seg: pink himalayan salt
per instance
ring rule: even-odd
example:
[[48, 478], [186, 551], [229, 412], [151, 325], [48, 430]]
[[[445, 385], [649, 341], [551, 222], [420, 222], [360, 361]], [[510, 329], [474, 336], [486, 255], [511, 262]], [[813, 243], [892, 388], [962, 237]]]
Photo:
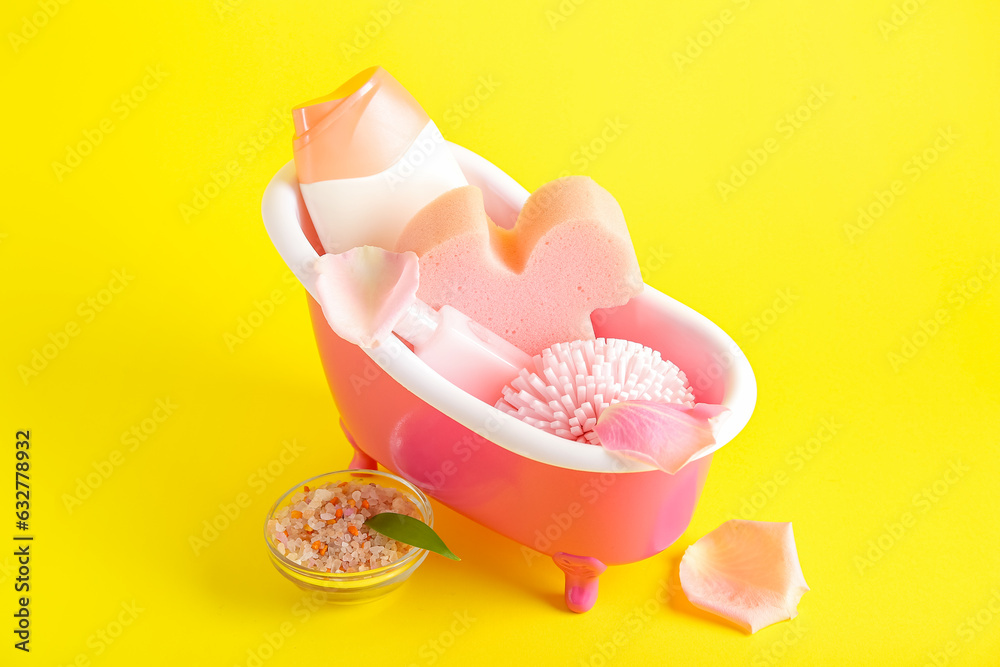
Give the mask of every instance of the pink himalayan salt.
[[[383, 512], [394, 512], [420, 519], [421, 515], [414, 504], [398, 490], [362, 482], [332, 482], [306, 492], [299, 492], [293, 495], [289, 504], [279, 509], [268, 522], [268, 530], [275, 543], [276, 549], [289, 561], [312, 570], [330, 572], [361, 572], [389, 565], [405, 555], [413, 547], [395, 541], [368, 528], [365, 524], [366, 519]], [[338, 509], [343, 510], [341, 519], [335, 518]], [[357, 535], [350, 534], [350, 527], [356, 528]], [[292, 511], [302, 514], [293, 518]], [[322, 553], [322, 545], [326, 545], [326, 552]], [[369, 507], [362, 506], [366, 500]], [[349, 501], [356, 505], [352, 508]]]

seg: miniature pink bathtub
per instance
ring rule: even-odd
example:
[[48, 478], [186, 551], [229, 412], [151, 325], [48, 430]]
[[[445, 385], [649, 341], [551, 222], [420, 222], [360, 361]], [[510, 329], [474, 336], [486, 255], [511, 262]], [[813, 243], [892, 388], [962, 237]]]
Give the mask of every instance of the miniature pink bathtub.
[[[474, 398], [438, 375], [397, 338], [376, 349], [364, 349], [341, 340], [330, 328], [313, 296], [309, 297], [310, 314], [326, 376], [341, 416], [341, 424], [356, 453], [351, 467], [375, 468], [376, 461], [459, 513], [523, 545], [552, 557], [566, 575], [566, 603], [574, 611], [587, 611], [597, 599], [597, 578], [607, 566], [635, 562], [662, 552], [685, 532], [703, 487], [714, 451], [734, 438], [748, 422], [756, 401], [756, 383], [747, 359], [732, 339], [705, 317], [647, 285], [642, 293], [623, 307], [595, 312], [592, 318], [597, 336], [637, 341], [658, 351], [685, 371], [698, 402], [721, 403], [732, 411], [717, 430], [717, 447], [671, 475], [635, 461], [623, 459], [597, 446], [572, 442], [534, 428]], [[316, 287], [312, 266], [320, 246], [299, 192], [291, 161], [274, 176], [263, 197], [263, 220], [276, 249], [312, 296]], [[500, 226], [511, 227], [529, 193], [493, 164], [454, 143], [451, 147], [470, 183], [482, 188], [489, 216]]]

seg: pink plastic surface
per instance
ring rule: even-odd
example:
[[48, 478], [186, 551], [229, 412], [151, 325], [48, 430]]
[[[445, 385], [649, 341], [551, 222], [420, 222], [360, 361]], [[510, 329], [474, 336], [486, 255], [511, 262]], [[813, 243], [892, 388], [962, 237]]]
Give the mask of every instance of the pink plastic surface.
[[[558, 552], [594, 557], [609, 565], [635, 562], [658, 553], [674, 542], [687, 528], [707, 475], [711, 456], [694, 461], [672, 476], [658, 470], [630, 473], [594, 473], [566, 469], [535, 462], [493, 444], [431, 408], [387, 376], [361, 349], [340, 339], [328, 326], [319, 306], [310, 297], [309, 302], [316, 337], [327, 378], [344, 423], [359, 448], [390, 470], [416, 485], [432, 497], [473, 520], [542, 553], [553, 555]], [[656, 339], [661, 331], [670, 329], [652, 313], [630, 317], [646, 323], [643, 334], [632, 337], [647, 345], [660, 347], [669, 358], [669, 341]], [[643, 297], [638, 297], [617, 312], [642, 310]]]
[[[688, 526], [708, 472], [711, 456], [696, 460], [672, 476], [658, 470], [626, 473], [599, 473], [571, 470], [539, 463], [501, 448], [433, 409], [389, 377], [360, 348], [341, 339], [331, 330], [317, 302], [307, 299], [322, 363], [342, 420], [356, 447], [450, 508], [522, 544], [551, 556], [560, 552], [595, 558], [608, 565], [636, 562], [662, 551], [675, 541]], [[596, 335], [634, 340], [658, 350], [689, 375], [697, 402], [719, 402], [724, 390], [714, 374], [700, 369], [712, 367], [714, 350], [685, 327], [674, 323], [655, 307], [648, 285], [647, 291], [624, 306], [594, 313]], [[317, 247], [318, 242], [305, 214], [302, 218], [305, 233]], [[622, 511], [633, 506], [641, 511]]]
[[554, 563], [565, 573], [565, 588], [564, 599], [568, 608], [577, 613], [582, 613], [590, 610], [596, 602], [598, 591], [598, 578], [606, 569], [606, 565], [597, 559], [590, 557], [582, 557], [560, 552], [553, 556]]
[[[590, 472], [544, 464], [514, 453], [465, 428], [397, 383], [358, 347], [335, 335], [315, 300], [308, 298], [314, 331], [327, 380], [356, 453], [352, 466], [372, 467], [376, 461], [422, 489], [425, 493], [469, 518], [539, 552], [552, 556], [567, 575], [567, 605], [575, 611], [587, 611], [596, 599], [597, 579], [603, 566], [636, 562], [661, 552], [681, 536], [689, 524], [706, 479], [712, 455], [690, 462], [673, 476], [658, 470], [631, 472]], [[677, 316], [677, 304], [647, 285], [644, 292], [622, 307], [596, 311], [592, 318], [596, 335], [636, 341], [659, 351], [686, 372], [697, 402], [721, 403], [732, 375], [727, 370], [733, 354], [724, 340]], [[304, 206], [299, 198], [298, 219], [313, 248], [323, 253]], [[503, 211], [503, 201], [491, 202], [487, 191], [487, 207], [500, 224], [511, 224], [517, 211]]]

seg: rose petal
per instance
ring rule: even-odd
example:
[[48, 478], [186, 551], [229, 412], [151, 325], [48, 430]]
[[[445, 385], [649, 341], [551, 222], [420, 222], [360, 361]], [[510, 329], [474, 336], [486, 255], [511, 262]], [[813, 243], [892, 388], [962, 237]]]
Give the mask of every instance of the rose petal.
[[724, 617], [753, 633], [776, 622], [793, 619], [797, 614], [797, 603], [808, 589], [797, 555], [791, 523], [730, 520], [688, 547], [680, 563], [681, 586], [690, 602], [697, 607]]
[[414, 252], [396, 253], [372, 246], [355, 247], [340, 254], [325, 254], [316, 262], [318, 299], [328, 323], [337, 334], [348, 341], [364, 347], [371, 347], [384, 340], [415, 299], [419, 281], [418, 258]]
[[675, 473], [705, 450], [715, 445], [715, 439], [712, 428], [712, 420], [729, 410], [721, 405], [699, 403], [692, 407], [676, 404], [636, 400], [612, 404], [603, 410], [594, 428], [602, 446], [608, 449], [653, 465], [671, 474]]

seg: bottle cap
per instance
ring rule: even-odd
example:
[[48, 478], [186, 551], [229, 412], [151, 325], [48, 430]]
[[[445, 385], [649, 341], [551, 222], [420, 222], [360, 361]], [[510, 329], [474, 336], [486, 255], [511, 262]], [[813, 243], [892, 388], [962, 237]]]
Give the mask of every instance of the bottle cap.
[[305, 183], [367, 176], [381, 173], [400, 159], [430, 119], [418, 102], [382, 67], [373, 67], [359, 73], [328, 95], [295, 107], [292, 112], [296, 136], [293, 141], [294, 159], [299, 183]]

